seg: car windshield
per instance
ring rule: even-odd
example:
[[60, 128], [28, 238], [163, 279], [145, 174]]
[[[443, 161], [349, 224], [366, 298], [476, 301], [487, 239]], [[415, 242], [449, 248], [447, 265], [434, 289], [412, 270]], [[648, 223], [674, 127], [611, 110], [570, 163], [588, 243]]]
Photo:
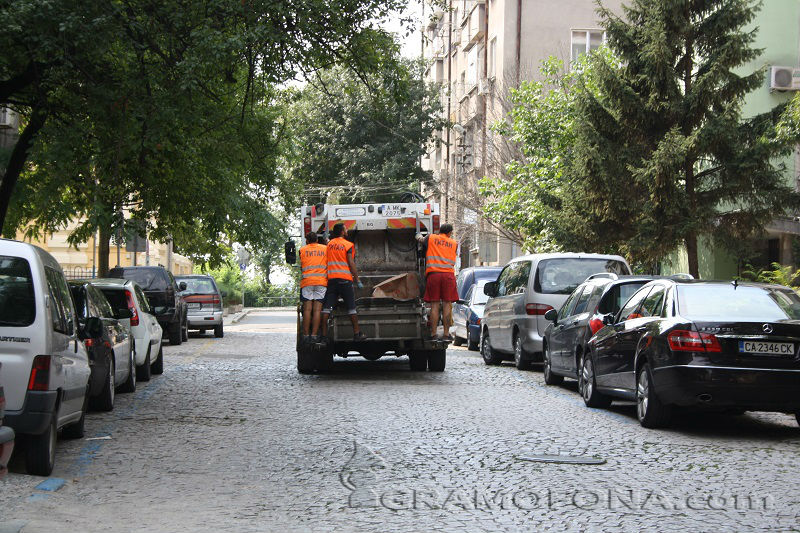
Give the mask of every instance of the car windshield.
[[476, 285], [473, 295], [472, 304], [475, 305], [483, 305], [489, 300], [489, 296], [484, 293], [484, 287], [489, 280], [480, 280]]
[[610, 289], [608, 294], [601, 303], [599, 310], [602, 314], [607, 314], [611, 313], [616, 315], [622, 307], [630, 298], [635, 292], [645, 284], [649, 282], [648, 280], [640, 280], [642, 281], [631, 282], [620, 284], [615, 286]]
[[35, 301], [31, 270], [28, 261], [22, 258], [5, 256], [0, 256], [0, 327], [23, 327], [31, 325], [35, 318]]
[[187, 286], [186, 291], [197, 294], [212, 294], [216, 293], [216, 289], [212, 281], [208, 278], [190, 278], [177, 278], [177, 282], [185, 282]]
[[744, 286], [736, 287], [732, 284], [718, 285], [682, 285], [678, 287], [678, 303], [681, 316], [697, 321], [749, 321], [765, 322], [791, 319], [795, 320], [800, 319], [800, 297], [789, 289], [781, 289]]
[[627, 266], [620, 260], [592, 258], [558, 258], [542, 260], [538, 265], [535, 284], [535, 291], [546, 294], [570, 294], [591, 275], [602, 272], [609, 272], [621, 275], [629, 274]]
[[126, 268], [124, 269], [114, 269], [114, 275], [125, 279], [134, 281], [140, 285], [145, 290], [155, 290], [162, 291], [167, 289], [166, 280], [159, 269], [151, 268]]
[[498, 268], [496, 269], [478, 269], [474, 270], [474, 276], [476, 280], [483, 280], [496, 281], [502, 269]]

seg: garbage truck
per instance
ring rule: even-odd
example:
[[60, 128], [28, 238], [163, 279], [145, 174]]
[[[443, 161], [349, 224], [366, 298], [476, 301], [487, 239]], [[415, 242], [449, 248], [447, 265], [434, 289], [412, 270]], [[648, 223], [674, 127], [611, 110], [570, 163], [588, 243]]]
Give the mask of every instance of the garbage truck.
[[[425, 253], [415, 235], [438, 231], [440, 222], [439, 206], [435, 203], [389, 203], [333, 205], [320, 203], [301, 207], [299, 211], [303, 229], [301, 239], [304, 246], [306, 233], [313, 231], [327, 240], [334, 225], [341, 222], [348, 230], [347, 238], [355, 244], [356, 262], [363, 288], [356, 288], [356, 304], [360, 327], [368, 339], [361, 341], [353, 340], [353, 329], [346, 310], [340, 304], [329, 318], [327, 338], [312, 344], [303, 342], [301, 306], [298, 307], [297, 330], [297, 368], [300, 373], [325, 372], [330, 370], [335, 358], [362, 357], [372, 362], [386, 356], [407, 356], [411, 370], [440, 372], [445, 370], [447, 342], [430, 336], [428, 324], [429, 311], [423, 300], [425, 276]], [[296, 264], [296, 253], [291, 243], [287, 243], [286, 262]]]

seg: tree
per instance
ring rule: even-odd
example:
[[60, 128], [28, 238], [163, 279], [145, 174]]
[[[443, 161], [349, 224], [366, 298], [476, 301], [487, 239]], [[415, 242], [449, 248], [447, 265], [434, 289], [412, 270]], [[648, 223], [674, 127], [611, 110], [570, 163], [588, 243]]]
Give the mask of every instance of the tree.
[[619, 69], [598, 57], [597, 66], [598, 91], [582, 90], [576, 96], [575, 140], [569, 170], [569, 203], [580, 208], [580, 216], [573, 218], [576, 242], [620, 248], [638, 263], [657, 262], [682, 244], [687, 251], [690, 274], [698, 276], [698, 237], [707, 236], [728, 247], [763, 230], [764, 223], [800, 207], [799, 196], [785, 181], [782, 167], [773, 165], [772, 158], [788, 153], [788, 144], [770, 142], [779, 110], [744, 120], [740, 109], [746, 95], [762, 85], [763, 71], [741, 74], [741, 69], [761, 53], [752, 47], [755, 33], [743, 29], [753, 21], [759, 6], [751, 0], [635, 0], [624, 9], [625, 20], [604, 8], [599, 8], [610, 46], [622, 61]]
[[293, 109], [296, 156], [288, 172], [294, 180], [305, 183], [308, 201], [324, 201], [327, 188], [339, 189], [345, 198], [354, 201], [398, 200], [398, 193], [418, 188], [419, 182], [428, 182], [432, 176], [420, 167], [420, 158], [424, 155], [426, 143], [440, 123], [440, 103], [436, 87], [421, 81], [420, 65], [399, 58], [395, 42], [385, 44], [388, 58], [377, 72], [363, 77], [343, 67], [336, 67], [318, 73], [299, 95]]
[[[148, 226], [154, 238], [182, 237], [178, 244], [194, 255], [210, 254], [219, 260], [225, 252], [216, 244], [231, 239], [257, 243], [267, 228], [269, 213], [265, 206], [276, 178], [275, 163], [283, 125], [272, 87], [302, 72], [345, 62], [357, 72], [368, 72], [382, 61], [374, 44], [383, 42], [384, 35], [374, 29], [375, 22], [400, 6], [399, 0], [293, 0], [201, 1], [188, 4], [179, 1], [121, 0], [116, 2], [19, 0], [0, 3], [0, 20], [6, 29], [0, 36], [0, 105], [14, 107], [26, 117], [19, 140], [11, 154], [0, 184], [0, 226], [6, 236], [25, 226], [32, 231], [52, 231], [73, 216], [83, 216], [81, 227], [70, 238], [78, 244], [99, 229], [101, 261], [113, 230], [121, 229], [123, 209]], [[25, 182], [16, 198], [11, 224], [5, 220], [20, 175]]]

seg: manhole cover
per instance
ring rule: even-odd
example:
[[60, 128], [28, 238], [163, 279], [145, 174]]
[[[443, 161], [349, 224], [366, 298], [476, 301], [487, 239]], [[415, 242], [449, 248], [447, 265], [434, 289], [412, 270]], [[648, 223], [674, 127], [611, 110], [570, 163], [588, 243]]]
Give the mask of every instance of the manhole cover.
[[553, 455], [535, 455], [533, 456], [523, 456], [518, 458], [521, 460], [534, 462], [568, 464], [591, 465], [598, 465], [605, 464], [606, 460], [601, 458], [585, 456]]

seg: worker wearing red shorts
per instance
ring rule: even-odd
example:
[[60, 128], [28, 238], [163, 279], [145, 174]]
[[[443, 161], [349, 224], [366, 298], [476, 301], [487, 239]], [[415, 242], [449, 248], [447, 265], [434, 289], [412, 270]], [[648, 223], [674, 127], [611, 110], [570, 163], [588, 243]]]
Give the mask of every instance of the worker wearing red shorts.
[[418, 240], [427, 244], [426, 259], [426, 285], [424, 300], [431, 304], [431, 314], [430, 318], [431, 336], [435, 338], [441, 311], [443, 318], [442, 322], [444, 327], [442, 340], [453, 341], [449, 333], [452, 317], [452, 304], [459, 299], [456, 285], [455, 268], [459, 245], [457, 241], [451, 238], [453, 228], [451, 224], [443, 224], [438, 234], [431, 234], [424, 237], [417, 235]]

